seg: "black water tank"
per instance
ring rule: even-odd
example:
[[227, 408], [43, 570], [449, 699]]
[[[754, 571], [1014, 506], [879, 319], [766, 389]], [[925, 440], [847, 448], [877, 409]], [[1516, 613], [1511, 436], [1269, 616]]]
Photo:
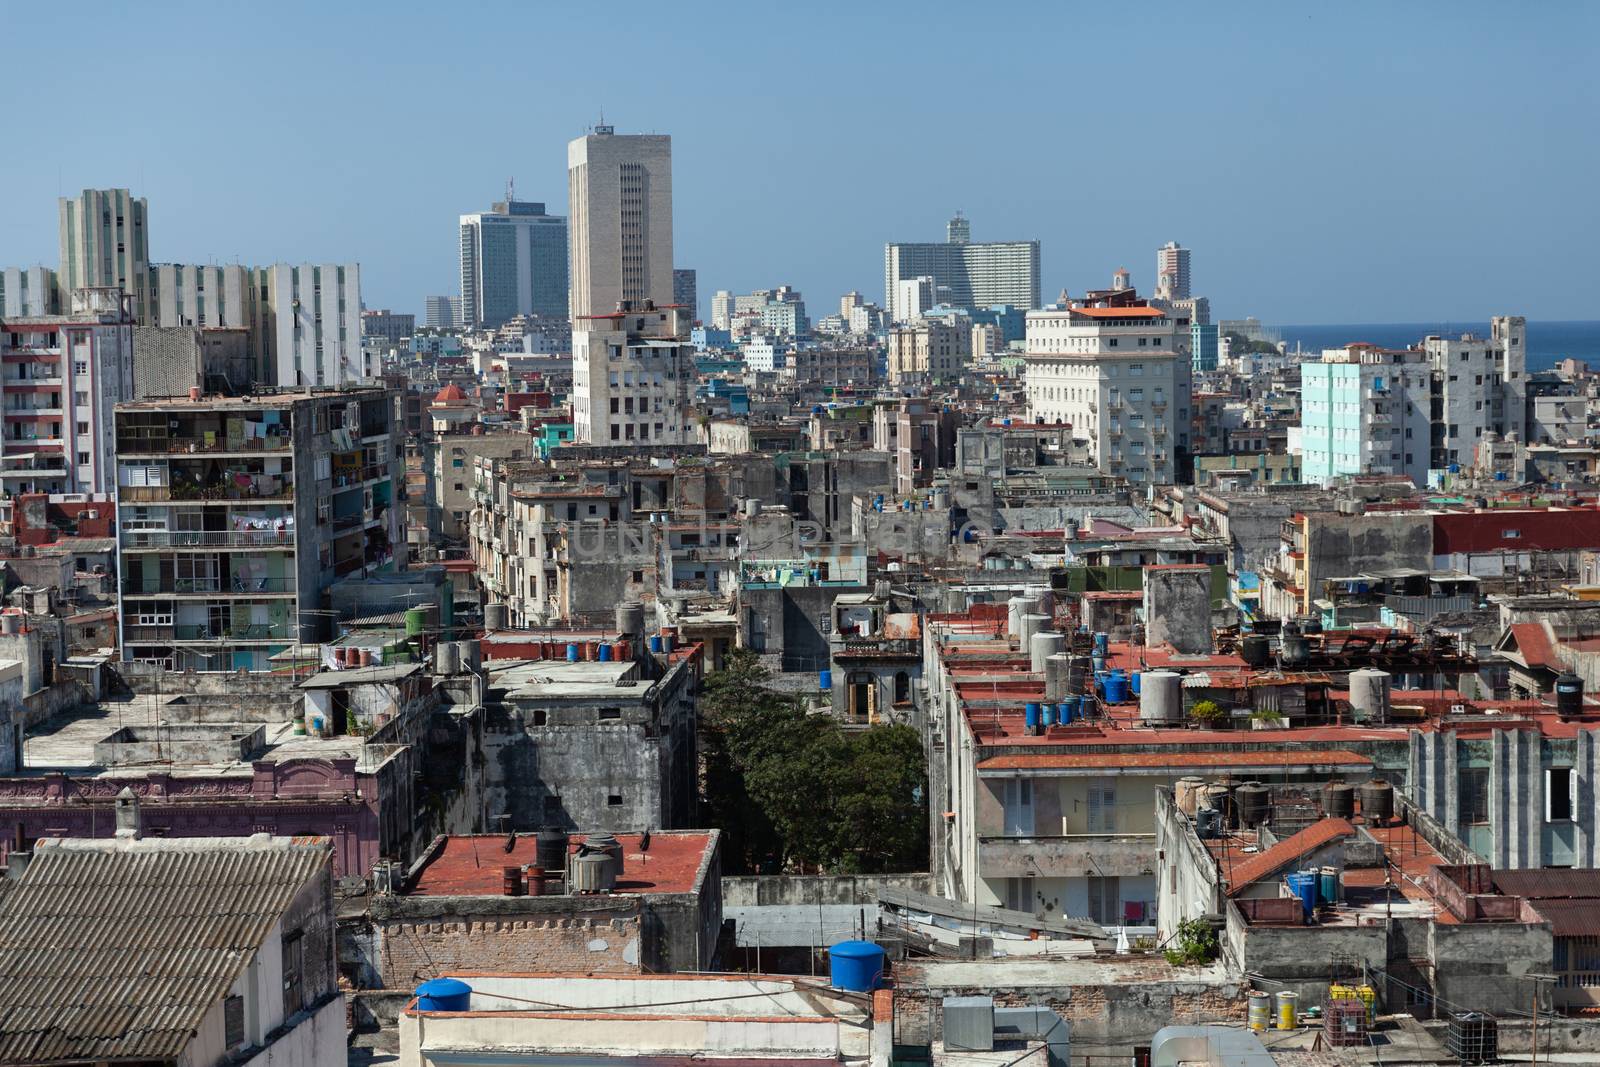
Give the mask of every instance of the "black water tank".
[[1361, 784], [1359, 791], [1362, 814], [1369, 826], [1387, 822], [1392, 815], [1394, 808], [1393, 788], [1388, 782], [1381, 779], [1375, 779]]
[[545, 827], [536, 833], [536, 850], [537, 864], [551, 874], [564, 874], [566, 870], [569, 845], [569, 836], [566, 830], [555, 827]]
[[1319, 634], [1323, 632], [1323, 625], [1320, 616], [1306, 616], [1301, 620], [1300, 627], [1301, 631], [1305, 634]]
[[1354, 805], [1355, 789], [1350, 784], [1339, 782], [1330, 782], [1323, 788], [1323, 811], [1325, 816], [1349, 819], [1354, 813]]
[[1240, 656], [1248, 666], [1254, 668], [1260, 668], [1268, 666], [1271, 662], [1271, 648], [1269, 639], [1265, 635], [1255, 634], [1249, 634], [1242, 639], [1240, 647]]
[[1252, 828], [1258, 827], [1267, 821], [1270, 805], [1270, 792], [1267, 787], [1257, 782], [1248, 782], [1237, 788], [1233, 793], [1241, 826]]
[[1280, 639], [1280, 655], [1284, 665], [1303, 665], [1309, 658], [1309, 646], [1299, 627], [1292, 622], [1286, 622], [1283, 627]]
[[1557, 678], [1555, 684], [1556, 705], [1559, 719], [1568, 720], [1579, 717], [1582, 713], [1584, 686], [1582, 678], [1568, 671]]
[[1474, 1012], [1461, 1012], [1450, 1014], [1446, 1043], [1447, 1050], [1462, 1064], [1481, 1064], [1497, 1062], [1498, 1057], [1497, 1024], [1495, 1017], [1486, 1013]]

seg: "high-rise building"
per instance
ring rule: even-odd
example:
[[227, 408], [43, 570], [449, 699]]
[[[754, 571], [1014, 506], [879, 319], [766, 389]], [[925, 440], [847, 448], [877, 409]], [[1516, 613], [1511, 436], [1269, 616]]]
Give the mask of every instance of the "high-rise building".
[[255, 270], [258, 287], [265, 295], [269, 342], [266, 380], [283, 389], [344, 385], [374, 377], [377, 369], [369, 367], [361, 343], [361, 312], [359, 265], [276, 265]]
[[495, 328], [517, 315], [564, 317], [568, 312], [568, 231], [566, 218], [546, 214], [544, 203], [509, 199], [494, 203], [490, 211], [460, 216], [460, 273], [462, 325]]
[[935, 301], [966, 309], [1006, 303], [1028, 309], [1040, 307], [1040, 246], [1038, 241], [973, 243], [970, 239], [970, 221], [959, 215], [948, 223], [946, 243], [904, 243], [885, 246], [885, 293], [891, 319], [902, 322], [916, 315], [905, 312], [898, 303], [900, 281], [929, 275], [934, 281]]
[[128, 189], [85, 190], [76, 197], [59, 199], [60, 245], [59, 279], [61, 291], [68, 294], [79, 288], [120, 287], [133, 297], [133, 310], [139, 325], [153, 325], [153, 312], [148, 298], [149, 266], [147, 201], [132, 197]]
[[693, 269], [673, 268], [673, 302], [685, 309], [686, 316], [691, 323], [699, 320], [697, 285], [697, 272]]
[[433, 295], [425, 298], [425, 325], [430, 328], [441, 329], [457, 328], [461, 325], [460, 317], [461, 297], [441, 295]]
[[893, 321], [897, 323], [909, 323], [919, 319], [937, 303], [935, 279], [930, 274], [897, 280], [891, 299]]
[[40, 266], [29, 268], [0, 268], [0, 316], [44, 316], [58, 313], [60, 305], [59, 290], [56, 271]]
[[713, 297], [712, 304], [711, 324], [715, 329], [728, 330], [734, 316], [737, 298], [729, 290], [717, 290]]
[[926, 385], [958, 381], [972, 356], [972, 330], [970, 320], [962, 316], [954, 315], [944, 320], [925, 320], [895, 327], [890, 331], [887, 362], [890, 381], [895, 385]]
[[1214, 324], [1192, 323], [1190, 327], [1191, 341], [1190, 349], [1192, 369], [1194, 373], [1203, 373], [1217, 370], [1219, 358], [1220, 346], [1218, 327]]
[[1515, 434], [1526, 441], [1526, 319], [1520, 316], [1493, 317], [1488, 339], [1467, 333], [1455, 339], [1429, 335], [1422, 344], [1431, 365], [1434, 407], [1438, 412], [1431, 430], [1431, 466], [1443, 470], [1453, 464], [1470, 465], [1484, 433]]
[[1176, 323], [1162, 309], [1131, 301], [1118, 306], [1074, 306], [1059, 310], [1031, 311], [1027, 316], [1025, 376], [1030, 415], [1037, 422], [1069, 424], [1075, 437], [1087, 439], [1092, 460], [1105, 473], [1137, 483], [1167, 484], [1176, 480], [1187, 441], [1190, 401], [1188, 368], [1177, 368]]
[[134, 323], [130, 303], [121, 286], [74, 290], [65, 315], [0, 317], [0, 357], [4, 366], [3, 384], [7, 401], [0, 413], [0, 433], [4, 442], [4, 461], [0, 463], [0, 489], [12, 495], [22, 492], [109, 493], [114, 490], [112, 405], [134, 395]]
[[1427, 485], [1430, 381], [1426, 355], [1416, 350], [1392, 351], [1369, 345], [1355, 345], [1323, 352], [1321, 361], [1301, 363], [1301, 423], [1300, 434], [1302, 478], [1305, 483], [1323, 484], [1342, 475], [1391, 474], [1406, 475], [1419, 485]]
[[363, 311], [361, 322], [363, 339], [381, 339], [392, 344], [411, 336], [415, 330], [415, 315], [398, 313], [385, 309]]
[[662, 306], [673, 302], [671, 138], [664, 135], [617, 135], [611, 126], [596, 126], [594, 132], [568, 143], [569, 207], [571, 214], [571, 312], [576, 330], [584, 317], [611, 314], [623, 300], [638, 308], [647, 300]]
[[161, 663], [176, 669], [271, 671], [274, 656], [297, 644], [322, 640], [325, 634], [324, 589], [341, 578], [375, 574], [394, 568], [403, 509], [396, 505], [403, 464], [402, 436], [395, 427], [396, 397], [390, 390], [370, 388], [254, 397], [135, 401], [115, 407], [115, 431], [121, 579], [118, 604], [123, 659]]
[[1170, 241], [1158, 250], [1155, 296], [1161, 300], [1187, 300], [1190, 296], [1190, 250]]
[[848, 324], [852, 312], [855, 308], [863, 305], [867, 302], [861, 292], [852, 290], [841, 297], [839, 316]]

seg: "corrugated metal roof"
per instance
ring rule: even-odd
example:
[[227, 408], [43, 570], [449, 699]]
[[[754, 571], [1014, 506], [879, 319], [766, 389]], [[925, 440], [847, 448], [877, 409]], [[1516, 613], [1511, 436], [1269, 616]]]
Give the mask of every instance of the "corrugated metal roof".
[[1533, 899], [1568, 898], [1600, 898], [1600, 869], [1580, 868], [1576, 869], [1537, 869], [1495, 870], [1491, 872], [1491, 878], [1499, 893]]
[[1560, 937], [1591, 937], [1600, 936], [1600, 901], [1589, 899], [1542, 899], [1534, 901], [1532, 906], [1539, 915], [1551, 923], [1552, 935]]
[[170, 1059], [182, 1055], [206, 1012], [220, 1000], [306, 882], [331, 868], [331, 848], [325, 839], [275, 839], [261, 838], [223, 841], [41, 841], [24, 876], [0, 897], [0, 1064], [114, 1059]]

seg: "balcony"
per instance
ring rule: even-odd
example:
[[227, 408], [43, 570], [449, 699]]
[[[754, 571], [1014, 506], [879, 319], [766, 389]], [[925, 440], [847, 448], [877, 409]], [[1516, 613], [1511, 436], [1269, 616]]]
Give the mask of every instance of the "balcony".
[[246, 578], [240, 574], [229, 578], [216, 577], [198, 578], [174, 578], [164, 585], [158, 583], [154, 588], [146, 583], [129, 578], [120, 583], [123, 595], [131, 597], [161, 597], [221, 595], [225, 596], [256, 595], [293, 595], [296, 590], [296, 579], [291, 577], [277, 578]]
[[1156, 860], [1155, 834], [1110, 834], [980, 836], [978, 858], [980, 876], [984, 878], [1012, 877], [1019, 878], [1067, 878], [1097, 876], [1137, 876], [1153, 872]]
[[232, 481], [221, 481], [201, 485], [193, 482], [177, 482], [169, 486], [122, 486], [119, 490], [120, 500], [125, 503], [154, 503], [179, 502], [212, 503], [246, 501], [292, 503], [294, 498], [293, 483], [285, 483], [279, 476], [258, 476], [240, 475]]
[[295, 544], [294, 531], [292, 526], [283, 529], [261, 530], [177, 531], [123, 530], [121, 544], [124, 549], [153, 549], [173, 547], [272, 548], [293, 548]]
[[910, 638], [856, 638], [846, 639], [834, 652], [834, 657], [841, 660], [852, 659], [918, 659], [921, 655], [920, 641]]
[[118, 435], [117, 448], [119, 456], [191, 454], [244, 453], [252, 454], [285, 452], [289, 450], [291, 441], [287, 434], [278, 434], [265, 437], [228, 438], [215, 436], [170, 438]]
[[285, 641], [291, 640], [288, 624], [267, 624], [215, 627], [208, 624], [179, 624], [173, 627], [172, 640], [179, 641]]

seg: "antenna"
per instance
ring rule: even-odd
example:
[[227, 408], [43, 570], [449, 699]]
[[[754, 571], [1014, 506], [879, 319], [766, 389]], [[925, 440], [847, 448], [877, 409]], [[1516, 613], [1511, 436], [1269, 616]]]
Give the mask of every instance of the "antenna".
[[506, 193], [506, 197], [508, 205], [515, 199], [514, 194], [514, 177], [507, 179]]

